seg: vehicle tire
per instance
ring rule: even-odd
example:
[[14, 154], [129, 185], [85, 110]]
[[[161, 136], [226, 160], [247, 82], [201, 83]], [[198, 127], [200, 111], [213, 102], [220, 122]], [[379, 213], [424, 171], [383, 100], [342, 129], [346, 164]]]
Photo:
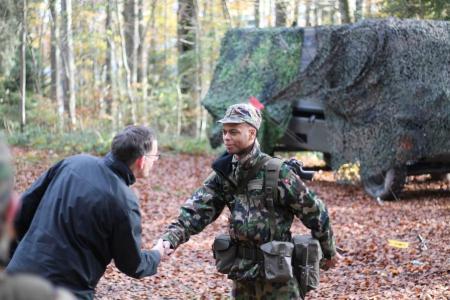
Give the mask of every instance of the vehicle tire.
[[325, 165], [324, 169], [327, 170], [332, 170], [331, 159], [331, 154], [329, 153], [323, 153], [323, 159], [325, 163]]
[[400, 167], [390, 169], [386, 172], [381, 173], [363, 180], [362, 181], [365, 191], [371, 196], [375, 198], [379, 198], [383, 200], [396, 200], [402, 190], [406, 180], [406, 173], [405, 168]]
[[445, 181], [447, 178], [447, 173], [431, 173], [430, 176], [432, 181]]

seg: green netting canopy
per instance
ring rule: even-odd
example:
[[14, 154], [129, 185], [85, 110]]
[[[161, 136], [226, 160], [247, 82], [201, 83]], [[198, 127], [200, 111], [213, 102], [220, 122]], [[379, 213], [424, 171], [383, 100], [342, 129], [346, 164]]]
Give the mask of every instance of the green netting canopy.
[[[222, 118], [228, 106], [236, 103], [247, 102], [250, 97], [255, 97], [263, 103], [268, 103], [273, 96], [288, 87], [299, 74], [299, 66], [300, 62], [303, 31], [297, 28], [274, 28], [272, 29], [236, 29], [228, 31], [222, 42], [221, 53], [209, 91], [203, 100], [203, 104], [213, 117], [214, 123], [210, 140], [213, 147], [219, 146], [222, 141], [220, 131], [221, 127], [215, 122]], [[263, 121], [259, 136], [263, 149], [270, 149], [279, 138], [284, 134], [291, 112], [290, 103], [279, 103], [268, 104], [263, 113], [265, 120], [269, 113], [271, 117], [270, 122]], [[272, 126], [274, 121], [278, 126]]]

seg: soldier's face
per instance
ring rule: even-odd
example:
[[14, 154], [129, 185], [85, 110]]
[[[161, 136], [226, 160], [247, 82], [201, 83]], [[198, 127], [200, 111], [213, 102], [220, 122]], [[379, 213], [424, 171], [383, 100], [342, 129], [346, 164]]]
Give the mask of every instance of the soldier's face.
[[229, 154], [239, 154], [249, 148], [254, 143], [256, 136], [256, 129], [253, 127], [245, 123], [237, 124], [233, 124], [227, 123], [229, 124], [223, 124], [223, 138], [224, 144], [226, 149]]

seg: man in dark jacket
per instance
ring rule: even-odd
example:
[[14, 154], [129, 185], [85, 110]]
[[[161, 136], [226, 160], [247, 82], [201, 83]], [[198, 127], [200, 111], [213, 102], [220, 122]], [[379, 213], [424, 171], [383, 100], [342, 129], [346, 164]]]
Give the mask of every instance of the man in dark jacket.
[[10, 273], [26, 272], [41, 275], [57, 285], [69, 288], [79, 299], [93, 299], [95, 287], [112, 259], [119, 270], [132, 277], [139, 278], [155, 274], [162, 255], [164, 252], [161, 239], [151, 251], [141, 251], [141, 221], [138, 199], [129, 187], [138, 178], [147, 178], [154, 162], [158, 157], [157, 142], [151, 130], [145, 127], [129, 126], [114, 137], [110, 152], [103, 159], [87, 155], [78, 155], [67, 158], [54, 165], [35, 182], [22, 196], [22, 208], [16, 218], [15, 226], [20, 242], [6, 271]]

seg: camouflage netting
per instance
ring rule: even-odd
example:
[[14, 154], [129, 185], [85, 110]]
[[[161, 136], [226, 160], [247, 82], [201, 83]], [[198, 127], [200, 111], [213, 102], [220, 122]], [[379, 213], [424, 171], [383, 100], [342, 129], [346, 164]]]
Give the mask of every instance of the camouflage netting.
[[[214, 123], [210, 140], [213, 147], [216, 147], [222, 143], [221, 127], [215, 122], [222, 117], [229, 105], [248, 101], [249, 97], [253, 96], [265, 103], [280, 91], [285, 89], [300, 73], [299, 68], [301, 54], [302, 30], [286, 28], [278, 29], [240, 29], [230, 30], [222, 40], [221, 55], [209, 90], [202, 103], [213, 117]], [[266, 149], [283, 135], [288, 123], [291, 109], [290, 104], [280, 103], [269, 104], [264, 110], [264, 121], [259, 133], [259, 137], [262, 147]], [[271, 117], [270, 121], [266, 121], [268, 113]], [[277, 127], [272, 123], [277, 122]]]
[[361, 175], [363, 179], [387, 170], [424, 157], [433, 157], [444, 154], [450, 154], [450, 22], [386, 19], [388, 20], [368, 20], [351, 25], [335, 28], [323, 42], [325, 46], [318, 49], [316, 57], [298, 79], [271, 101], [288, 101], [300, 97], [308, 97], [312, 95], [325, 102], [325, 113], [330, 136], [332, 163], [334, 168], [348, 161], [361, 161]]
[[[361, 161], [361, 177], [365, 178], [423, 157], [432, 157], [450, 153], [450, 22], [388, 19], [384, 20], [367, 20], [351, 25], [318, 28], [316, 34], [318, 44], [316, 56], [303, 72], [285, 88], [273, 90], [261, 97], [268, 107], [267, 113], [277, 120], [289, 117], [291, 103], [302, 98], [316, 99], [325, 103], [325, 114], [330, 135], [330, 149], [334, 169], [345, 162]], [[227, 67], [237, 69], [245, 62], [244, 57], [252, 58], [255, 52], [240, 54], [242, 48], [254, 50], [243, 31], [239, 31], [241, 44], [234, 49], [233, 44], [224, 43], [220, 63], [210, 90], [205, 100], [205, 104], [211, 112], [224, 112], [211, 104], [227, 106], [220, 99], [237, 102], [236, 95], [246, 97], [247, 82], [238, 70], [233, 73], [234, 78], [230, 80], [222, 77], [226, 73], [221, 70]], [[267, 84], [270, 78], [279, 78], [261, 71], [261, 75], [253, 75], [252, 79], [262, 78], [262, 84]], [[298, 52], [295, 61], [285, 65], [299, 69]], [[302, 37], [302, 29], [286, 31]], [[233, 32], [225, 40], [239, 37]], [[277, 63], [270, 54], [265, 59]], [[234, 52], [241, 59], [232, 61]], [[277, 52], [278, 45], [272, 45], [272, 51]], [[281, 108], [273, 114], [272, 107]], [[277, 71], [276, 67], [272, 67], [269, 72]], [[222, 84], [217, 86], [219, 77]], [[272, 144], [277, 140], [270, 138]], [[288, 82], [291, 77], [282, 82]]]

